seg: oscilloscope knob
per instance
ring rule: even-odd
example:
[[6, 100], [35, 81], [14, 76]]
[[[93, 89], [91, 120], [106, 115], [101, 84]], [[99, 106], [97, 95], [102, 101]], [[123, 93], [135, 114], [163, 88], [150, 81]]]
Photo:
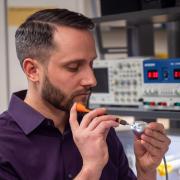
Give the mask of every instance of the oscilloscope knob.
[[180, 96], [180, 89], [176, 90], [175, 89], [175, 94], [179, 96]]
[[114, 80], [113, 82], [115, 86], [116, 84], [116, 87], [119, 83], [118, 80]]
[[119, 64], [118, 67], [119, 69], [123, 69], [123, 65], [121, 64]]
[[133, 85], [137, 85], [137, 81], [135, 80], [133, 80]]

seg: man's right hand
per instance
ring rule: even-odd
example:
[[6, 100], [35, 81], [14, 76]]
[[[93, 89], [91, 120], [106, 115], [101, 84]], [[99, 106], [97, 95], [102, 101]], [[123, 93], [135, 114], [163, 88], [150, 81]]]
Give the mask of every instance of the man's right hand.
[[[72, 107], [70, 113], [70, 119], [69, 119], [72, 132], [74, 141], [79, 150], [83, 160], [83, 166], [81, 171], [75, 179], [77, 180], [84, 179], [84, 180], [91, 179], [99, 179], [101, 175], [102, 171], [104, 167], [107, 163], [109, 158], [108, 149], [106, 141], [106, 138], [110, 128], [112, 127], [116, 127], [120, 124], [116, 121], [117, 116], [111, 115], [103, 115], [107, 112], [105, 108], [98, 108], [86, 114], [83, 118], [80, 124], [78, 123], [77, 119], [76, 102]], [[92, 176], [94, 177], [89, 177]]]

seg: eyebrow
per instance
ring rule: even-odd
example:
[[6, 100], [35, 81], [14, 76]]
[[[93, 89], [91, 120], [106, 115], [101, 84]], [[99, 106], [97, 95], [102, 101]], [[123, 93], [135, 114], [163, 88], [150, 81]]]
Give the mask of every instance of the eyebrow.
[[[81, 63], [85, 61], [85, 59], [71, 59], [73, 60], [69, 60], [67, 63], [67, 61], [63, 62], [64, 66], [66, 64], [77, 63]], [[97, 57], [96, 55], [95, 57], [94, 57], [89, 61], [94, 61]]]

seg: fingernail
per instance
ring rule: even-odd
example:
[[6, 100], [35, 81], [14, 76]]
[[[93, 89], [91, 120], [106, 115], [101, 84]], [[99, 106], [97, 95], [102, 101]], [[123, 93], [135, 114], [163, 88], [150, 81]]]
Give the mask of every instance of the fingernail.
[[118, 122], [119, 122], [119, 118], [116, 118], [115, 121]]

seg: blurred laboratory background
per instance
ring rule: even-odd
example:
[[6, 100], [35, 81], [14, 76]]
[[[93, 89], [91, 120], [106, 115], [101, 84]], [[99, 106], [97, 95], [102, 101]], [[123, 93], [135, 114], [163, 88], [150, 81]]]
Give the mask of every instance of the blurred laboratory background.
[[[165, 126], [167, 133], [171, 140], [171, 144], [166, 156], [168, 176], [170, 180], [180, 180], [180, 0], [126, 0], [125, 2], [114, 0], [34, 0], [28, 1], [20, 0], [0, 0], [0, 50], [1, 54], [0, 67], [0, 80], [1, 84], [0, 93], [0, 113], [6, 110], [12, 93], [27, 88], [27, 83], [20, 66], [16, 55], [15, 42], [15, 32], [17, 28], [30, 14], [41, 9], [50, 8], [66, 8], [86, 15], [93, 19], [96, 25], [93, 33], [95, 37], [98, 56], [94, 64], [94, 70], [98, 83], [97, 87], [94, 88], [89, 104], [90, 108], [103, 107], [107, 107], [109, 113], [117, 115], [126, 120], [131, 124], [136, 121], [144, 121], [148, 123], [154, 121], [160, 122]], [[116, 130], [118, 137], [122, 142], [130, 164], [135, 173], [135, 159], [133, 153], [133, 134], [129, 126], [120, 126]], [[160, 180], [166, 179], [166, 173], [163, 161], [157, 169], [157, 179]]]

